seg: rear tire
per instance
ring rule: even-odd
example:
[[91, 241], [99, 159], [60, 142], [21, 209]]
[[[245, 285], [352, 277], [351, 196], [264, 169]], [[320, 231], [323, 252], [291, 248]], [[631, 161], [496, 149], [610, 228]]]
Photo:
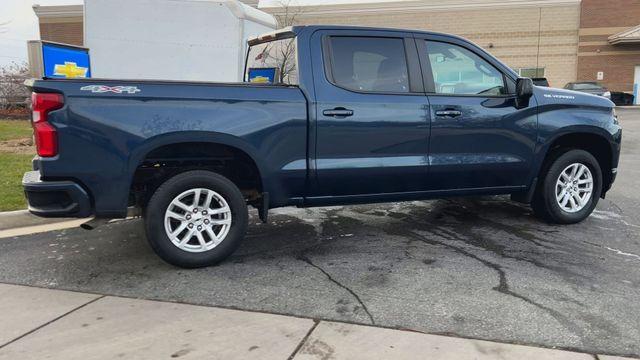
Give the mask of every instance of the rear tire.
[[571, 149], [557, 152], [551, 156], [543, 168], [541, 175], [541, 181], [538, 185], [531, 205], [536, 216], [548, 222], [562, 224], [571, 224], [580, 222], [587, 218], [594, 210], [600, 197], [602, 189], [602, 173], [598, 161], [587, 151], [575, 149]]
[[145, 225], [148, 241], [157, 255], [170, 264], [185, 268], [197, 268], [218, 264], [234, 252], [242, 242], [247, 229], [248, 213], [244, 197], [238, 188], [226, 178], [213, 172], [196, 170], [185, 172], [170, 178], [157, 189], [151, 198], [145, 212]]

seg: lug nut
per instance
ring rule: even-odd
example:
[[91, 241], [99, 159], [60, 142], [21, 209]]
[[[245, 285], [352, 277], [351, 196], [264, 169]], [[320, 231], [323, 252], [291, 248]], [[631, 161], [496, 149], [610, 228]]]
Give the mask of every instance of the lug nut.
[[194, 224], [193, 223], [189, 223], [188, 227], [190, 228], [190, 229], [194, 227]]
[[197, 229], [199, 231], [203, 230], [202, 229], [202, 226], [198, 226]]
[[190, 220], [191, 219], [191, 215], [187, 214], [186, 217], [187, 220]]
[[198, 211], [197, 207], [196, 209], [193, 210], [193, 213], [197, 213]]
[[209, 224], [211, 222], [207, 219], [205, 219], [204, 222], [205, 224]]
[[207, 211], [205, 210], [203, 210], [202, 213], [202, 215], [207, 215]]

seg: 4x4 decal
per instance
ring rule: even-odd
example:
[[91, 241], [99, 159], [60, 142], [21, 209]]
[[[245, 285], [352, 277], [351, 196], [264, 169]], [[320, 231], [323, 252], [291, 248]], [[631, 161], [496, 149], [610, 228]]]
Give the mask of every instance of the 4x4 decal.
[[89, 85], [81, 88], [80, 91], [90, 91], [93, 93], [110, 93], [121, 94], [123, 93], [134, 94], [142, 91], [135, 86], [114, 86], [114, 87], [103, 85]]

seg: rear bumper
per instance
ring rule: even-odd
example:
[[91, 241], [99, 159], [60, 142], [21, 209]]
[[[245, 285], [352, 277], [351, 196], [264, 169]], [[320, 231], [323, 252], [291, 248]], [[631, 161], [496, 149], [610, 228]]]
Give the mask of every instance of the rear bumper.
[[45, 217], [76, 217], [81, 218], [90, 216], [92, 211], [90, 198], [87, 192], [78, 184], [72, 181], [42, 181], [38, 171], [31, 171], [24, 174], [22, 181], [30, 212], [38, 216]]

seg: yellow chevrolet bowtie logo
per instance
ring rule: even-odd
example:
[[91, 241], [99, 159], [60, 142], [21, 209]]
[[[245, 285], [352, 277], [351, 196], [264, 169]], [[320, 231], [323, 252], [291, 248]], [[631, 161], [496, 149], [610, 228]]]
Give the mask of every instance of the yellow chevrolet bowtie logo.
[[60, 64], [56, 64], [54, 68], [54, 75], [60, 76], [64, 76], [66, 78], [86, 78], [87, 73], [89, 68], [84, 67], [80, 67], [74, 62], [65, 62], [64, 65]]
[[267, 77], [261, 76], [257, 76], [255, 77], [250, 79], [250, 82], [255, 83], [269, 83], [270, 81], [271, 80]]

